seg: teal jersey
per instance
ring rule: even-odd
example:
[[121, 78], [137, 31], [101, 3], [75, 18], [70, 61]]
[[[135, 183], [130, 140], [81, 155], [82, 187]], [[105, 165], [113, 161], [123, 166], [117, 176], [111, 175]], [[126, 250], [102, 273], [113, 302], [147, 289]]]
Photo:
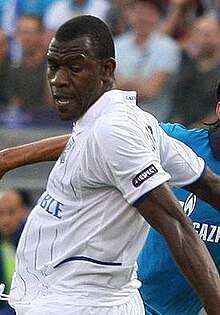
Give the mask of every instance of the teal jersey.
[[[142, 286], [140, 290], [145, 306], [146, 314], [161, 315], [197, 315], [202, 307], [201, 301], [196, 293], [187, 281], [172, 258], [168, 247], [163, 237], [155, 230], [151, 229], [145, 244], [139, 257], [138, 262], [139, 269], [138, 274], [139, 278], [142, 282]], [[181, 203], [184, 211], [190, 218], [193, 222], [194, 227], [200, 237], [205, 243], [211, 254], [219, 270], [220, 264], [220, 216], [218, 212], [209, 205], [198, 198], [194, 195], [181, 188], [175, 188], [174, 191], [178, 199]], [[220, 175], [220, 161], [213, 156], [213, 152], [210, 145], [210, 131], [205, 129], [194, 129], [188, 130], [180, 124], [161, 123], [161, 127], [165, 130], [167, 134], [189, 145], [197, 154], [205, 159], [207, 165], [216, 173]], [[220, 140], [219, 143], [212, 141], [220, 152]], [[220, 134], [220, 129], [217, 133]]]

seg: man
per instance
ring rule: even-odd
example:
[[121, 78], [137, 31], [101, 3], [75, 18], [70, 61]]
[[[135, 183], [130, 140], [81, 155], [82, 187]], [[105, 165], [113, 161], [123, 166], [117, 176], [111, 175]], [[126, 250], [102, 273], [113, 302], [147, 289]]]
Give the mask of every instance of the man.
[[173, 109], [173, 102], [174, 80], [178, 72], [181, 58], [180, 49], [175, 41], [169, 36], [160, 32], [160, 25], [163, 18], [163, 5], [161, 0], [131, 0], [126, 11], [126, 20], [130, 28], [127, 32], [118, 36], [115, 41], [116, 46], [117, 66], [117, 80], [119, 85], [122, 89], [129, 90], [135, 89], [138, 92], [139, 106], [144, 110], [151, 113], [160, 121], [165, 121], [169, 118]]
[[[6, 291], [10, 292], [9, 291], [12, 277], [14, 270], [15, 251], [28, 214], [28, 207], [24, 198], [23, 193], [17, 190], [13, 189], [2, 189], [0, 192], [0, 282], [4, 282], [6, 286]], [[1, 301], [0, 306], [0, 315], [10, 315], [15, 314], [14, 310], [7, 304]]]
[[213, 88], [220, 76], [220, 65], [219, 61], [220, 49], [220, 25], [218, 19], [204, 15], [204, 16], [196, 19], [191, 27], [188, 35], [183, 46], [180, 68], [176, 79], [174, 99], [175, 109], [173, 113], [172, 121], [180, 122], [186, 126], [198, 126], [203, 121], [209, 122], [212, 121], [212, 117], [215, 110], [215, 94]]
[[17, 249], [17, 264], [10, 295], [10, 302], [15, 308], [18, 314], [32, 315], [42, 313], [50, 315], [62, 312], [66, 315], [79, 314], [126, 314], [144, 315], [144, 309], [138, 290], [140, 284], [136, 276], [136, 260], [146, 238], [150, 224], [161, 232], [167, 241], [174, 257], [188, 279], [198, 293], [208, 313], [214, 315], [219, 314], [220, 296], [220, 284], [218, 272], [205, 246], [195, 231], [191, 223], [183, 212], [169, 185], [182, 185], [219, 209], [220, 180], [207, 167], [204, 173], [204, 162], [193, 153], [187, 146], [167, 136], [159, 126], [157, 120], [136, 106], [136, 92], [118, 91], [115, 87], [114, 73], [115, 68], [113, 40], [106, 25], [100, 19], [90, 16], [80, 16], [63, 24], [58, 30], [48, 49], [48, 78], [57, 111], [61, 119], [74, 121], [73, 133], [50, 175], [45, 193], [43, 193], [28, 219]]
[[11, 98], [10, 102], [16, 106], [30, 109], [43, 108], [48, 104], [48, 88], [47, 88], [45, 72], [46, 68], [46, 60], [45, 56], [47, 48], [44, 42], [45, 32], [42, 20], [39, 16], [29, 15], [22, 15], [17, 22], [17, 37], [21, 47], [22, 58], [19, 63], [17, 63], [12, 67], [11, 80]]
[[[156, 230], [151, 229], [148, 236], [146, 243], [139, 257], [138, 264], [138, 274], [142, 284], [140, 289], [146, 308], [146, 314], [150, 314], [151, 310], [154, 309], [154, 314], [166, 314], [197, 315], [202, 306], [201, 301], [181, 273], [172, 258], [163, 238], [159, 234]], [[176, 124], [167, 124], [161, 123], [162, 128], [171, 136], [176, 138], [184, 142], [194, 149], [196, 153], [204, 158], [207, 164], [215, 173], [220, 174], [220, 147], [219, 143], [220, 129], [220, 81], [217, 87], [217, 102], [216, 113], [218, 120], [216, 123], [212, 124], [210, 130], [204, 129], [197, 129], [187, 130], [183, 126]], [[211, 206], [199, 199], [194, 194], [189, 194], [181, 188], [174, 189], [176, 195], [183, 205], [183, 210], [193, 221], [194, 226], [200, 237], [205, 243], [219, 269], [220, 263], [220, 253], [219, 249], [220, 231], [220, 219], [219, 214], [215, 212]], [[36, 162], [49, 159], [52, 160], [58, 158], [59, 154], [64, 147], [70, 135], [48, 139], [31, 144], [15, 148], [7, 149], [7, 153], [15, 151], [18, 153], [13, 156], [23, 156], [25, 149], [29, 154], [25, 154], [27, 159], [25, 163]], [[3, 153], [4, 152], [0, 152], [0, 160]], [[13, 159], [9, 159], [10, 163]]]
[[20, 44], [22, 57], [21, 60], [11, 63], [9, 78], [8, 91], [9, 96], [8, 105], [2, 114], [1, 112], [1, 124], [13, 128], [19, 128], [32, 125], [37, 119], [39, 111], [46, 111], [51, 101], [48, 87], [46, 81], [46, 58], [45, 31], [43, 25], [42, 20], [39, 16], [23, 15], [17, 20], [17, 39]]
[[[164, 240], [155, 229], [151, 229], [146, 242], [138, 259], [138, 276], [142, 283], [140, 290], [145, 304], [146, 314], [162, 315], [172, 315], [176, 314], [187, 315], [197, 315], [202, 307], [201, 301], [196, 293], [184, 277], [174, 261]], [[205, 243], [219, 269], [220, 269], [220, 252], [219, 248], [220, 236], [220, 216], [214, 212], [212, 207], [198, 198], [194, 194], [190, 194], [179, 188], [175, 188], [174, 191], [181, 203], [184, 211], [190, 218], [193, 222], [194, 227], [200, 237]], [[220, 174], [220, 99], [220, 81], [217, 90], [218, 101], [216, 111], [218, 122], [211, 125], [210, 130], [204, 129], [196, 129], [186, 130], [183, 126], [176, 124], [162, 124], [163, 129], [170, 135], [182, 141], [191, 147], [196, 153], [204, 158], [207, 164], [215, 173]]]

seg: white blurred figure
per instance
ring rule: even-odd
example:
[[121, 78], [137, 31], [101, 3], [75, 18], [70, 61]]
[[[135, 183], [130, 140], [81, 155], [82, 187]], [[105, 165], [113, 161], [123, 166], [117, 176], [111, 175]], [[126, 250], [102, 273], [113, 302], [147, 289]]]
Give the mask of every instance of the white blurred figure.
[[[105, 21], [107, 12], [110, 7], [109, 1], [105, 0], [58, 0], [50, 6], [47, 11], [45, 15], [44, 21], [46, 29], [55, 32], [61, 24], [75, 16], [83, 14], [88, 14], [96, 16]], [[56, 13], [59, 12], [59, 14]]]

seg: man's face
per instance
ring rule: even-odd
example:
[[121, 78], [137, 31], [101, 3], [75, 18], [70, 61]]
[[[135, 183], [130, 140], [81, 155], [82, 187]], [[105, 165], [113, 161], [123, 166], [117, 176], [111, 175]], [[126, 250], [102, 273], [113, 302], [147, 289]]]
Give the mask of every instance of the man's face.
[[59, 42], [53, 38], [49, 47], [47, 56], [48, 62], [48, 79], [54, 101], [55, 106], [61, 119], [64, 120], [70, 120], [77, 121], [87, 110], [103, 93], [103, 84], [102, 80], [103, 66], [103, 61], [97, 57], [96, 58], [90, 42], [89, 38], [82, 37], [84, 38], [77, 38], [68, 42]]
[[216, 19], [208, 18], [200, 18], [195, 24], [192, 30], [191, 37], [192, 47], [196, 51], [198, 56], [201, 58], [209, 58], [214, 54], [219, 53], [220, 41], [220, 29], [219, 24]]
[[156, 6], [153, 4], [149, 3], [145, 3], [137, 1], [130, 5], [126, 11], [128, 23], [130, 24], [135, 32], [139, 34], [143, 34], [151, 32], [158, 25], [160, 18], [160, 13]]
[[22, 220], [24, 219], [27, 212], [26, 208], [23, 206], [20, 197], [16, 193], [8, 191], [9, 192], [4, 192], [0, 194], [0, 233], [3, 238], [9, 239], [13, 236]]
[[17, 35], [23, 50], [24, 50], [26, 54], [30, 53], [39, 49], [40, 48], [38, 47], [42, 45], [43, 37], [43, 33], [38, 22], [34, 19], [30, 17], [21, 17], [19, 21], [18, 20], [17, 31]]

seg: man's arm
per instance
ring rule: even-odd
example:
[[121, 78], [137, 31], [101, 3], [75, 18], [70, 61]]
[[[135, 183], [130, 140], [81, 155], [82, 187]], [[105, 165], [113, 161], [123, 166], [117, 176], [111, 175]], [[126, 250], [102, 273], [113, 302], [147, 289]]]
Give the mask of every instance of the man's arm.
[[156, 229], [163, 235], [167, 242], [173, 256], [180, 268], [199, 295], [206, 310], [209, 315], [215, 315], [219, 314], [220, 308], [220, 277], [212, 259], [205, 245], [195, 231], [191, 222], [188, 217], [184, 214], [180, 205], [167, 183], [164, 183], [149, 193], [147, 198], [141, 202], [138, 208], [143, 217]]
[[52, 161], [57, 160], [64, 147], [70, 136], [71, 135], [63, 135], [65, 136], [60, 136], [48, 138], [27, 144], [19, 146], [4, 149], [0, 151], [0, 178], [5, 175], [8, 171], [24, 165], [31, 164], [44, 161]]
[[220, 176], [219, 176], [215, 174], [207, 167], [207, 168], [204, 175], [198, 180], [192, 184], [185, 186], [184, 188], [188, 190], [206, 202], [210, 204], [216, 209], [220, 212]]

